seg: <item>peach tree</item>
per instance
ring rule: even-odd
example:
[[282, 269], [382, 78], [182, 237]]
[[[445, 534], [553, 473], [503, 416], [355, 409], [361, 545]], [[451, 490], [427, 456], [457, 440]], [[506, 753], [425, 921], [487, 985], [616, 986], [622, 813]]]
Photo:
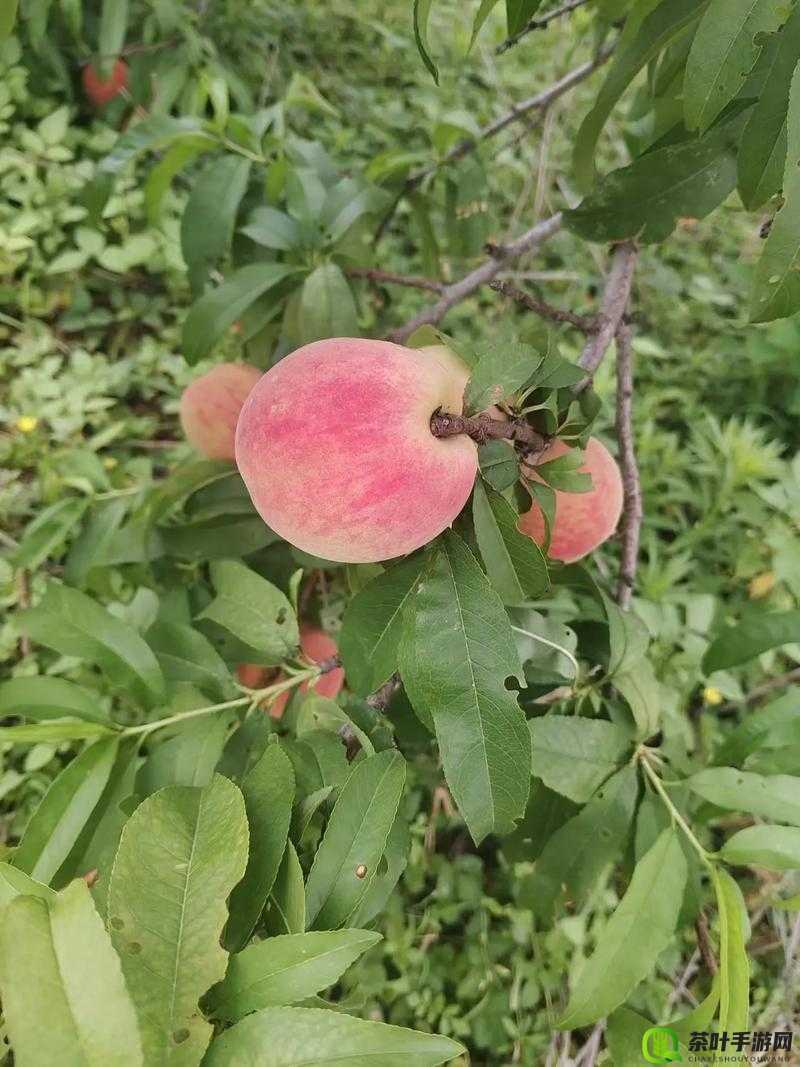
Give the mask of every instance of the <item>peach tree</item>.
[[[66, 496], [28, 526], [13, 561], [25, 573], [53, 568], [17, 626], [42, 668], [0, 683], [4, 742], [75, 741], [76, 749], [0, 866], [0, 985], [9, 1039], [19, 1064], [439, 1064], [463, 1055], [455, 1040], [357, 1018], [323, 995], [379, 937], [374, 928], [405, 867], [410, 842], [407, 776], [421, 749], [476, 847], [493, 837], [505, 863], [526, 862], [532, 913], [540, 929], [587, 900], [611, 865], [620, 901], [569, 980], [553, 1027], [581, 1034], [583, 1062], [595, 1062], [603, 1032], [614, 1064], [636, 1063], [645, 1029], [667, 1022], [685, 1053], [691, 1032], [749, 1030], [748, 921], [741, 886], [749, 868], [781, 872], [800, 869], [800, 771], [763, 758], [797, 733], [797, 704], [790, 695], [699, 741], [654, 669], [654, 637], [635, 608], [642, 506], [633, 425], [637, 263], [644, 247], [667, 240], [681, 217], [705, 217], [737, 191], [745, 210], [762, 209], [763, 252], [753, 274], [752, 323], [797, 311], [800, 9], [784, 0], [580, 0], [540, 11], [539, 0], [508, 0], [505, 52], [574, 10], [594, 43], [589, 60], [479, 130], [463, 119], [442, 130], [432, 159], [399, 148], [346, 175], [323, 147], [292, 132], [293, 108], [324, 114], [328, 101], [301, 80], [263, 109], [236, 111], [221, 84], [202, 114], [152, 113], [129, 125], [85, 189], [86, 208], [100, 221], [119, 178], [138, 156], [154, 157], [143, 184], [148, 214], [157, 221], [174, 181], [189, 177], [180, 228], [192, 300], [182, 328], [187, 363], [215, 360], [182, 395], [180, 421], [197, 456], [145, 484]], [[575, 140], [564, 208], [499, 242], [481, 201], [491, 140], [593, 76], [599, 86]], [[595, 308], [579, 313], [509, 283], [512, 266], [564, 232], [608, 251]], [[799, 639], [800, 613], [755, 611], [742, 620], [708, 618], [695, 684]], [[704, 969], [691, 1013], [650, 1020], [627, 1004], [679, 931], [694, 926]], [[489, 342], [439, 328], [449, 313], [486, 286], [505, 300], [507, 327]], [[629, 163], [601, 175], [603, 129], [627, 93]], [[419, 228], [420, 274], [395, 273], [381, 251], [412, 216]], [[592, 380], [612, 347], [617, 358], [613, 446]], [[421, 60], [437, 80], [430, 0], [415, 0], [411, 14]], [[430, 205], [442, 207], [452, 259], [471, 268], [444, 280]], [[126, 615], [109, 610], [115, 567], [135, 577], [138, 601]], [[324, 633], [315, 591], [330, 583], [341, 601], [337, 640]], [[396, 287], [424, 294], [413, 316], [399, 322], [389, 293]], [[581, 338], [577, 361], [559, 350], [566, 334]], [[477, 38], [495, 4], [482, 2], [474, 19]], [[734, 834], [721, 833], [726, 811], [741, 816]], [[619, 530], [617, 550], [590, 555]]]

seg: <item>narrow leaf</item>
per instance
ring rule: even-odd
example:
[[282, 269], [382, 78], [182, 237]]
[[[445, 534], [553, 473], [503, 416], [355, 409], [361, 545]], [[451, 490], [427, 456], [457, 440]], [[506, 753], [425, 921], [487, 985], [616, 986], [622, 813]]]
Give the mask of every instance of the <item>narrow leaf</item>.
[[632, 738], [627, 730], [610, 722], [563, 715], [548, 715], [528, 722], [532, 744], [532, 770], [548, 787], [578, 803], [585, 803], [600, 785], [614, 772], [632, 745]]
[[103, 710], [97, 694], [59, 677], [36, 676], [15, 678], [0, 684], [0, 716], [16, 715], [39, 721], [61, 718], [67, 716], [103, 724], [109, 724], [108, 716]]
[[550, 588], [546, 561], [539, 545], [517, 529], [519, 515], [508, 500], [485, 483], [482, 479], [477, 479], [473, 495], [473, 518], [477, 542], [490, 580], [505, 604], [519, 605], [542, 596]]
[[745, 944], [745, 926], [746, 906], [739, 887], [727, 872], [715, 866], [712, 870], [712, 877], [718, 905], [720, 936], [719, 983], [720, 1000], [719, 1011], [719, 1028], [722, 1033], [728, 1032], [747, 1031], [749, 1021], [749, 964]]
[[779, 774], [766, 776], [726, 767], [707, 768], [690, 777], [687, 782], [691, 790], [718, 807], [732, 810], [748, 812], [774, 821], [790, 823], [800, 826], [800, 777]]
[[251, 164], [249, 160], [241, 156], [231, 154], [222, 156], [210, 163], [194, 181], [181, 221], [181, 248], [188, 270], [191, 287], [195, 295], [202, 292], [210, 271], [229, 250], [240, 203], [247, 187]]
[[800, 869], [800, 828], [783, 826], [757, 825], [739, 831], [726, 841], [719, 854], [725, 862], [735, 865], [749, 865], [775, 870], [791, 870]]
[[427, 26], [433, 0], [413, 0], [413, 28], [416, 45], [424, 64], [432, 76], [435, 83], [439, 84], [438, 70], [430, 55], [427, 37]]
[[800, 610], [755, 615], [736, 625], [726, 628], [714, 640], [705, 653], [702, 662], [702, 669], [707, 674], [737, 666], [773, 648], [800, 641]]

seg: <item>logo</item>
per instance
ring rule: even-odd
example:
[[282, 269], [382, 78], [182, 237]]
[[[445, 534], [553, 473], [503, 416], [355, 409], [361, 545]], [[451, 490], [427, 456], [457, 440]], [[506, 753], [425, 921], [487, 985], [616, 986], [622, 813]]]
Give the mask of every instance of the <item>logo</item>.
[[651, 1064], [665, 1064], [682, 1061], [678, 1036], [675, 1031], [667, 1027], [653, 1027], [645, 1031], [642, 1040], [642, 1053], [646, 1061]]

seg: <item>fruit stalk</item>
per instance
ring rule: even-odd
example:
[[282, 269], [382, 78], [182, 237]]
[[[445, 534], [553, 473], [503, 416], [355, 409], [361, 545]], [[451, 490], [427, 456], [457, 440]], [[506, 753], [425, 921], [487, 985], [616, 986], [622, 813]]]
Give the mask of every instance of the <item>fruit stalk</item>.
[[523, 454], [529, 455], [543, 451], [550, 442], [550, 438], [538, 432], [523, 419], [500, 420], [483, 413], [471, 416], [460, 415], [437, 410], [430, 418], [431, 431], [435, 437], [444, 438], [465, 434], [480, 445], [492, 440], [508, 440], [518, 447]]

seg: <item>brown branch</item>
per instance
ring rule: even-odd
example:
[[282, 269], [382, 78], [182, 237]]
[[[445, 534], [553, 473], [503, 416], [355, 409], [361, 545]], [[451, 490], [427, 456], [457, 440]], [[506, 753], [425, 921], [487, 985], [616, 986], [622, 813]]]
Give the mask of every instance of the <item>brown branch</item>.
[[340, 658], [338, 654], [336, 654], [318, 663], [320, 670], [320, 674], [324, 675], [342, 666]]
[[492, 440], [506, 440], [519, 447], [524, 454], [536, 453], [544, 450], [549, 443], [549, 438], [539, 433], [523, 419], [499, 420], [484, 414], [467, 416], [437, 411], [431, 417], [430, 424], [433, 435], [440, 438], [445, 438], [464, 434], [480, 445]]
[[344, 273], [349, 277], [363, 279], [378, 283], [391, 284], [441, 293], [445, 287], [445, 283], [423, 277], [403, 275], [388, 271], [369, 268], [347, 268]]
[[559, 231], [562, 223], [562, 216], [560, 212], [538, 223], [514, 241], [505, 246], [495, 246], [491, 257], [470, 273], [458, 281], [444, 287], [439, 300], [421, 312], [413, 319], [389, 333], [388, 339], [403, 343], [420, 325], [437, 325], [451, 308], [469, 296], [483, 285], [493, 280], [506, 263], [530, 251]]
[[632, 423], [633, 385], [633, 366], [632, 327], [626, 322], [620, 322], [617, 332], [617, 369], [616, 424], [624, 497], [622, 524], [622, 549], [620, 570], [617, 588], [617, 601], [624, 610], [629, 608], [635, 583], [643, 510], [641, 490]]
[[706, 970], [712, 978], [717, 972], [718, 967], [715, 955], [710, 939], [708, 921], [704, 911], [701, 911], [695, 922], [695, 928], [698, 944], [698, 948]]
[[764, 697], [779, 689], [786, 688], [796, 683], [800, 683], [800, 666], [768, 680], [760, 685], [755, 687], [741, 701], [731, 701], [721, 705], [716, 710], [716, 715], [727, 715], [737, 712], [740, 708], [750, 706], [757, 703]]
[[587, 335], [595, 329], [595, 321], [592, 316], [575, 314], [569, 311], [560, 309], [523, 291], [503, 280], [495, 280], [489, 283], [489, 287], [495, 291], [513, 300], [542, 317], [561, 324], [570, 324]]
[[502, 54], [518, 43], [522, 39], [532, 32], [546, 29], [551, 22], [585, 5], [590, 0], [568, 0], [563, 6], [541, 16], [531, 18], [521, 30], [505, 39], [496, 49], [496, 54]]
[[376, 231], [376, 241], [382, 237], [403, 198], [441, 168], [461, 159], [474, 150], [485, 140], [495, 136], [517, 121], [525, 120], [531, 112], [545, 112], [554, 101], [587, 78], [607, 61], [616, 46], [612, 44], [604, 47], [591, 59], [566, 74], [546, 89], [512, 106], [510, 110], [480, 129], [476, 135], [459, 142], [435, 163], [412, 174], [407, 178]]
[[636, 245], [631, 241], [626, 241], [615, 246], [611, 267], [606, 283], [597, 320], [597, 329], [587, 342], [578, 361], [579, 365], [587, 371], [587, 377], [575, 388], [579, 391], [587, 387], [604, 356], [622, 321], [630, 295], [638, 252]]
[[375, 710], [385, 712], [387, 709], [394, 695], [400, 687], [402, 683], [399, 674], [395, 673], [377, 690], [366, 698], [366, 704]]

